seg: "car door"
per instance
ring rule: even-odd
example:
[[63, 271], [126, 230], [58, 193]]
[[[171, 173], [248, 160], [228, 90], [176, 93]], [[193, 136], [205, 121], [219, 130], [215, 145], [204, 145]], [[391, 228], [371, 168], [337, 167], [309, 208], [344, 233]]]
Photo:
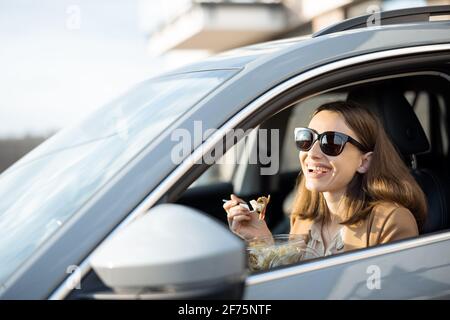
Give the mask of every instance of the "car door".
[[448, 251], [450, 243], [450, 232], [444, 232], [439, 234], [423, 236], [416, 239], [408, 240], [320, 259], [299, 265], [250, 276], [246, 283], [245, 299], [446, 299], [450, 298], [450, 256], [442, 253]]

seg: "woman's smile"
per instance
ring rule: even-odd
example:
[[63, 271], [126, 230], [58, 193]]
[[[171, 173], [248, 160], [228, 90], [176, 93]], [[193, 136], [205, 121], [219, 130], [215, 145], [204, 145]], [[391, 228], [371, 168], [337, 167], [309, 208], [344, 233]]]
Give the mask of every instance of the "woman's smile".
[[307, 167], [306, 173], [306, 177], [309, 179], [319, 179], [325, 176], [326, 176], [332, 172], [332, 169], [328, 166], [322, 164], [314, 163], [306, 163], [306, 169]]
[[327, 175], [329, 173], [327, 172], [319, 172], [311, 171], [313, 172], [308, 171], [307, 174], [307, 178], [310, 179], [318, 179], [323, 177]]

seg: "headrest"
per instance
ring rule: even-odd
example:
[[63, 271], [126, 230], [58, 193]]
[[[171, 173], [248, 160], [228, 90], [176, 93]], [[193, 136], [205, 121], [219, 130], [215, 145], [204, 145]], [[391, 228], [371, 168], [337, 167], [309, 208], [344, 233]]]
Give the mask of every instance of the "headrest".
[[412, 107], [400, 90], [395, 90], [394, 85], [384, 84], [375, 85], [371, 84], [362, 86], [354, 89], [348, 94], [347, 101], [354, 102], [366, 107], [379, 116], [389, 137], [398, 150], [403, 156], [407, 156], [428, 151], [430, 146], [424, 131]]

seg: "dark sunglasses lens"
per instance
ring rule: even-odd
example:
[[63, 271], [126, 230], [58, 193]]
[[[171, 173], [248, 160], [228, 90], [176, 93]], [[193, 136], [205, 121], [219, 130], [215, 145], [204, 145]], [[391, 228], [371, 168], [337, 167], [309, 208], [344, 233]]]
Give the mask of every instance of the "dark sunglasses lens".
[[333, 133], [329, 133], [323, 136], [322, 135], [321, 144], [321, 150], [326, 154], [331, 156], [335, 156], [339, 155], [342, 151], [345, 142], [344, 138], [340, 136]]
[[313, 138], [313, 134], [309, 131], [305, 130], [299, 130], [296, 134], [295, 141], [296, 139], [296, 144], [297, 148], [301, 151], [306, 151], [310, 149], [312, 145]]

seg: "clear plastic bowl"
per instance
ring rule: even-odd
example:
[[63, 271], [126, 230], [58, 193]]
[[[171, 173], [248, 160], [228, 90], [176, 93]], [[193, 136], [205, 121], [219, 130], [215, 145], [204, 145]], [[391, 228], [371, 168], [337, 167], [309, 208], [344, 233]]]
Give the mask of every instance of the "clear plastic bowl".
[[271, 237], [259, 238], [247, 241], [248, 266], [251, 271], [261, 271], [280, 266], [293, 264], [302, 260], [306, 252], [310, 253], [309, 256], [318, 256], [311, 248], [307, 248], [306, 237], [302, 235], [278, 234]]

